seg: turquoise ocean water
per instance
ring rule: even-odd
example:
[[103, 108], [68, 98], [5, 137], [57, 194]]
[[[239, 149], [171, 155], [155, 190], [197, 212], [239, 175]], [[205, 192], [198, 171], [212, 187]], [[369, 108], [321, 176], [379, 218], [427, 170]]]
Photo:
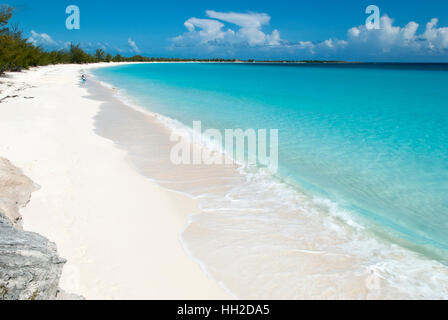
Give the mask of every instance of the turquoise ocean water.
[[194, 120], [201, 120], [205, 128], [230, 129], [262, 128], [279, 130], [279, 167], [278, 178], [292, 186], [305, 189], [310, 194], [330, 200], [348, 212], [362, 224], [380, 236], [448, 265], [448, 64], [345, 64], [309, 65], [287, 64], [203, 64], [181, 63], [177, 64], [159, 64], [131, 65], [99, 69], [94, 72], [97, 77], [121, 89], [140, 105], [191, 127]]

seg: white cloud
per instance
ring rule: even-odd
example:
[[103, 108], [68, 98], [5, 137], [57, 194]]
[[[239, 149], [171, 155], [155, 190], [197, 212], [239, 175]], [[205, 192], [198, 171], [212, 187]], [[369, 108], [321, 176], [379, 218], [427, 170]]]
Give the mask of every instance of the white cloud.
[[[187, 20], [184, 24], [188, 31], [183, 34], [173, 38], [175, 45], [180, 47], [202, 45], [210, 48], [215, 47], [252, 47], [275, 46], [279, 45], [282, 41], [278, 30], [274, 30], [270, 35], [262, 31], [263, 26], [269, 25], [270, 20], [270, 16], [264, 13], [251, 13], [219, 12], [211, 10], [206, 10], [207, 19], [191, 18]], [[227, 23], [235, 26], [225, 29]]]
[[184, 23], [186, 27], [190, 32], [194, 32], [196, 27], [202, 29], [202, 34], [205, 35], [218, 35], [223, 31], [221, 30], [224, 26], [224, 24], [216, 20], [206, 19], [191, 18]]
[[31, 30], [31, 37], [28, 38], [28, 42], [29, 42], [36, 46], [57, 46], [57, 42], [52, 39], [48, 34], [44, 33], [38, 33], [33, 30]]
[[448, 27], [443, 27], [437, 28], [438, 19], [432, 19], [426, 26], [426, 30], [418, 34], [419, 24], [413, 21], [408, 23], [402, 27], [394, 25], [394, 20], [386, 15], [381, 17], [381, 29], [367, 29], [365, 25], [351, 28], [347, 31], [347, 40], [328, 39], [317, 43], [303, 42], [301, 41], [293, 46], [300, 50], [306, 51], [316, 56], [329, 57], [335, 53], [345, 57], [349, 56], [358, 59], [408, 59], [426, 57], [443, 57], [448, 58]]
[[134, 41], [130, 38], [128, 38], [128, 43], [131, 47], [134, 52], [136, 53], [140, 53], [140, 50]]
[[211, 10], [207, 10], [206, 15], [211, 18], [231, 23], [243, 28], [251, 28], [260, 29], [264, 25], [269, 24], [270, 20], [270, 16], [264, 13], [238, 13], [232, 12], [226, 13], [218, 12]]
[[415, 56], [426, 56], [447, 55], [448, 43], [448, 28], [437, 28], [438, 19], [435, 18], [426, 24], [426, 30], [418, 34], [419, 28], [419, 24], [413, 21], [410, 22], [403, 27], [393, 25], [393, 19], [385, 15], [381, 17], [381, 29], [375, 30], [369, 30], [364, 26], [354, 27], [348, 31], [348, 49], [366, 53], [372, 56], [393, 56], [397, 57], [402, 56], [406, 57]]
[[448, 27], [444, 27], [438, 28], [436, 27], [438, 23], [438, 19], [434, 18], [429, 22], [428, 22], [426, 26], [426, 30], [422, 37], [427, 41], [428, 45], [427, 45], [430, 49], [439, 50], [443, 50], [448, 48]]
[[388, 48], [394, 46], [406, 46], [415, 40], [416, 32], [419, 26], [416, 22], [409, 22], [405, 27], [393, 26], [393, 19], [391, 19], [386, 15], [381, 17], [381, 29], [375, 30], [373, 29], [369, 30], [364, 25], [351, 28], [348, 32], [348, 41], [351, 43], [369, 43], [379, 48]]
[[272, 33], [272, 34], [266, 36], [266, 38], [268, 45], [273, 46], [275, 46], [280, 45], [281, 41], [282, 41], [280, 35], [279, 31], [278, 30], [274, 30]]

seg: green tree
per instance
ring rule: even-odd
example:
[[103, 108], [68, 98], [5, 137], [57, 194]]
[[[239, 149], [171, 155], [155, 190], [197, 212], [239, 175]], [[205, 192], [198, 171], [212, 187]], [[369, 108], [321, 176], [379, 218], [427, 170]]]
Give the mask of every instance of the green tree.
[[3, 4], [0, 8], [0, 35], [5, 35], [3, 34], [8, 33], [8, 30], [7, 25], [12, 16], [13, 10], [13, 8], [7, 5]]
[[94, 58], [86, 53], [81, 49], [79, 44], [73, 44], [73, 42], [70, 46], [70, 50], [69, 52], [71, 59], [71, 63], [80, 64], [88, 63], [94, 61]]
[[124, 58], [119, 54], [118, 54], [113, 58], [113, 62], [123, 62], [124, 60]]
[[94, 56], [97, 61], [100, 62], [105, 61], [106, 59], [106, 55], [104, 50], [102, 49], [97, 49]]

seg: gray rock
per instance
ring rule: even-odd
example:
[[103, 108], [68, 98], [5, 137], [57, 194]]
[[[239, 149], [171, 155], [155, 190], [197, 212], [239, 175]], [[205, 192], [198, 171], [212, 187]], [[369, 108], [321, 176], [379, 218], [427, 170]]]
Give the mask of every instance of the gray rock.
[[21, 218], [18, 210], [27, 204], [32, 193], [36, 188], [33, 182], [22, 174], [20, 170], [4, 159], [0, 158], [0, 300], [47, 300], [56, 299], [58, 292], [58, 286], [65, 260], [58, 256], [55, 244], [50, 242], [45, 238], [37, 234], [21, 230]]
[[58, 256], [56, 246], [43, 237], [37, 234], [16, 229], [12, 225], [0, 212], [0, 300], [46, 300], [55, 299], [58, 292], [59, 281], [65, 261]]

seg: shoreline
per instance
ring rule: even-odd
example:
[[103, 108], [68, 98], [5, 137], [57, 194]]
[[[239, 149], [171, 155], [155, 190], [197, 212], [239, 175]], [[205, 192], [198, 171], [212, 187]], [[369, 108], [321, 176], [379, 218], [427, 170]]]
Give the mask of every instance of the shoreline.
[[[154, 134], [159, 134], [165, 137], [169, 137], [170, 128], [166, 127], [160, 120], [161, 115], [131, 103], [122, 101], [122, 97], [117, 97], [117, 89], [106, 83], [96, 79], [94, 75], [89, 74], [90, 78], [95, 78], [95, 80], [91, 80], [88, 86], [88, 90], [91, 95], [90, 99], [99, 99], [102, 103], [100, 112], [95, 117], [95, 132], [99, 135], [111, 141], [121, 150], [125, 150], [127, 160], [132, 167], [141, 175], [164, 190], [180, 195], [182, 197], [186, 197], [195, 203], [195, 209], [185, 213], [185, 223], [178, 237], [183, 249], [190, 259], [199, 265], [206, 275], [218, 283], [233, 299], [236, 298], [232, 292], [210, 274], [202, 261], [194, 257], [189, 250], [186, 243], [182, 239], [182, 233], [188, 226], [189, 219], [200, 211], [197, 197], [188, 192], [179, 190], [165, 186], [163, 182], [144, 172], [133, 160], [133, 156], [125, 144], [121, 144], [120, 138], [123, 137], [123, 130], [118, 130], [114, 127], [118, 123], [113, 123], [112, 119], [119, 119], [123, 123], [123, 115], [129, 115], [142, 122], [146, 129]], [[121, 114], [116, 114], [110, 117], [106, 114], [112, 109], [116, 110]], [[125, 124], [124, 127], [130, 129], [132, 126]], [[118, 136], [111, 137], [111, 132], [112, 132]], [[128, 142], [134, 138], [132, 136]], [[113, 125], [109, 125], [112, 121]], [[107, 132], [109, 128], [111, 131]]]
[[209, 278], [201, 269], [183, 250], [177, 236], [185, 225], [188, 214], [197, 211], [195, 201], [185, 196], [163, 189], [135, 171], [128, 161], [126, 152], [115, 147], [114, 143], [98, 136], [95, 132], [94, 118], [99, 112], [102, 103], [88, 98], [87, 89], [80, 85], [79, 77], [82, 69], [97, 67], [101, 65], [65, 65], [38, 68], [18, 74], [6, 80], [18, 89], [19, 96], [0, 103], [0, 116], [2, 123], [0, 130], [0, 154], [17, 164], [31, 179], [40, 185], [41, 189], [33, 194], [31, 202], [21, 213], [24, 219], [24, 228], [41, 234], [57, 244], [60, 255], [68, 260], [60, 283], [62, 290], [92, 299], [225, 299], [232, 298], [214, 280]]

